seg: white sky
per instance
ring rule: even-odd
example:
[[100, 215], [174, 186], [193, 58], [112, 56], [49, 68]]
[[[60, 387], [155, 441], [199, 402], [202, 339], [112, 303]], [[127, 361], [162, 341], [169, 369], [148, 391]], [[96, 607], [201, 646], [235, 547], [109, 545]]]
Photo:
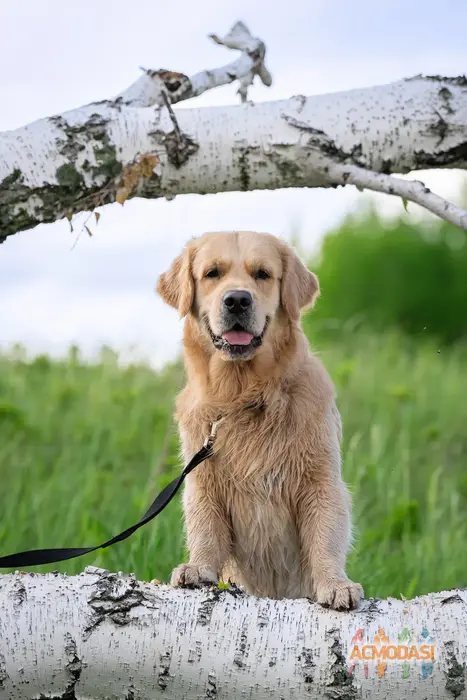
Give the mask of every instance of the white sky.
[[[438, 0], [352, 0], [289, 0], [285, 3], [237, 0], [162, 3], [151, 0], [68, 0], [4, 0], [0, 5], [0, 65], [4, 66], [0, 79], [0, 130], [17, 128], [27, 122], [116, 94], [133, 82], [140, 66], [178, 70], [189, 74], [233, 60], [235, 54], [213, 44], [205, 36], [212, 31], [223, 35], [238, 18], [267, 43], [267, 63], [275, 81], [272, 88], [254, 87], [249, 98], [259, 101], [284, 98], [296, 93], [316, 94], [387, 82], [418, 73], [452, 75], [467, 73], [466, 0], [449, 0], [440, 6]], [[158, 364], [174, 356], [178, 351], [181, 327], [176, 312], [164, 306], [154, 294], [155, 281], [188, 238], [207, 230], [249, 229], [272, 232], [286, 237], [299, 229], [304, 247], [315, 247], [326, 230], [363, 201], [363, 196], [350, 187], [342, 190], [294, 190], [177, 197], [173, 202], [136, 200], [104, 208], [92, 240], [84, 232], [75, 245], [79, 219], [72, 234], [66, 221], [18, 234], [0, 246], [0, 348], [21, 341], [32, 352], [63, 353], [74, 342], [90, 357], [105, 342], [127, 355], [130, 349]], [[453, 172], [423, 174], [428, 186], [456, 200], [466, 176]], [[236, 103], [235, 87], [226, 86], [187, 103], [183, 107]], [[377, 201], [388, 210], [400, 210], [401, 202], [380, 196]]]

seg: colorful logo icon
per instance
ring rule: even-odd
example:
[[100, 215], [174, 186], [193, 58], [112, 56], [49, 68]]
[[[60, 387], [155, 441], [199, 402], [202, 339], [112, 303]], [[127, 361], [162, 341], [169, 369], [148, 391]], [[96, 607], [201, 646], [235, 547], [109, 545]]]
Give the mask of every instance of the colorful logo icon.
[[351, 639], [349, 655], [350, 666], [349, 664], [348, 676], [354, 674], [357, 668], [362, 667], [365, 679], [369, 676], [371, 662], [376, 662], [376, 670], [378, 678], [383, 678], [386, 672], [388, 664], [396, 662], [401, 664], [403, 678], [408, 678], [412, 669], [421, 661], [421, 674], [423, 679], [433, 674], [433, 665], [435, 658], [435, 641], [425, 627], [417, 638], [406, 626], [399, 633], [396, 641], [392, 641], [381, 627], [371, 639], [365, 639], [365, 628], [358, 629]]

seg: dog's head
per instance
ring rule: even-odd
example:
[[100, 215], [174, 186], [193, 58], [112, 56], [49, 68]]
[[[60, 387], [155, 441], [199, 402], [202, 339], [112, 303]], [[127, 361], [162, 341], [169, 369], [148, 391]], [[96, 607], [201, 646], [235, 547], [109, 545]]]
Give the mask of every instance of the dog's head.
[[254, 356], [260, 346], [272, 339], [286, 318], [297, 321], [303, 308], [311, 306], [319, 293], [318, 279], [306, 268], [289, 246], [273, 235], [248, 232], [208, 233], [190, 242], [175, 260], [168, 271], [162, 274], [158, 283], [157, 290], [165, 302], [178, 309], [182, 317], [190, 314], [196, 321], [200, 332], [213, 352], [219, 352], [227, 360], [249, 360]]

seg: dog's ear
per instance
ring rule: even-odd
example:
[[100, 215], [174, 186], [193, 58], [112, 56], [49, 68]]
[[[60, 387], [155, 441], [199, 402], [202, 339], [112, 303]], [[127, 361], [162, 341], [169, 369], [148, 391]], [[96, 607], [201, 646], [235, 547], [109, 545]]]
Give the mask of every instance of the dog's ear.
[[182, 318], [187, 315], [193, 305], [195, 288], [192, 270], [192, 262], [193, 252], [192, 247], [188, 245], [184, 250], [173, 262], [170, 268], [160, 276], [156, 289], [159, 294], [165, 302], [178, 310]]
[[318, 279], [315, 274], [308, 270], [295, 253], [289, 247], [284, 247], [282, 256], [283, 268], [281, 287], [281, 302], [282, 306], [291, 319], [299, 320], [301, 310], [312, 307], [320, 292]]

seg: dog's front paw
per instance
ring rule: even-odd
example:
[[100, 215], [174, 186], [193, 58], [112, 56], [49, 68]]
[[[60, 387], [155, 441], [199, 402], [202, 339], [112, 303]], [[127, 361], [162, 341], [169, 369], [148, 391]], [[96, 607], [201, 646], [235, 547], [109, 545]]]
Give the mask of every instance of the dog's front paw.
[[358, 583], [355, 583], [345, 578], [333, 578], [326, 579], [317, 585], [316, 596], [317, 602], [324, 606], [340, 611], [347, 610], [351, 610], [357, 608], [364, 595], [363, 587]]
[[173, 570], [171, 578], [171, 585], [177, 587], [200, 587], [204, 585], [217, 585], [219, 578], [217, 573], [209, 567], [205, 566], [199, 566], [195, 564], [183, 564]]

